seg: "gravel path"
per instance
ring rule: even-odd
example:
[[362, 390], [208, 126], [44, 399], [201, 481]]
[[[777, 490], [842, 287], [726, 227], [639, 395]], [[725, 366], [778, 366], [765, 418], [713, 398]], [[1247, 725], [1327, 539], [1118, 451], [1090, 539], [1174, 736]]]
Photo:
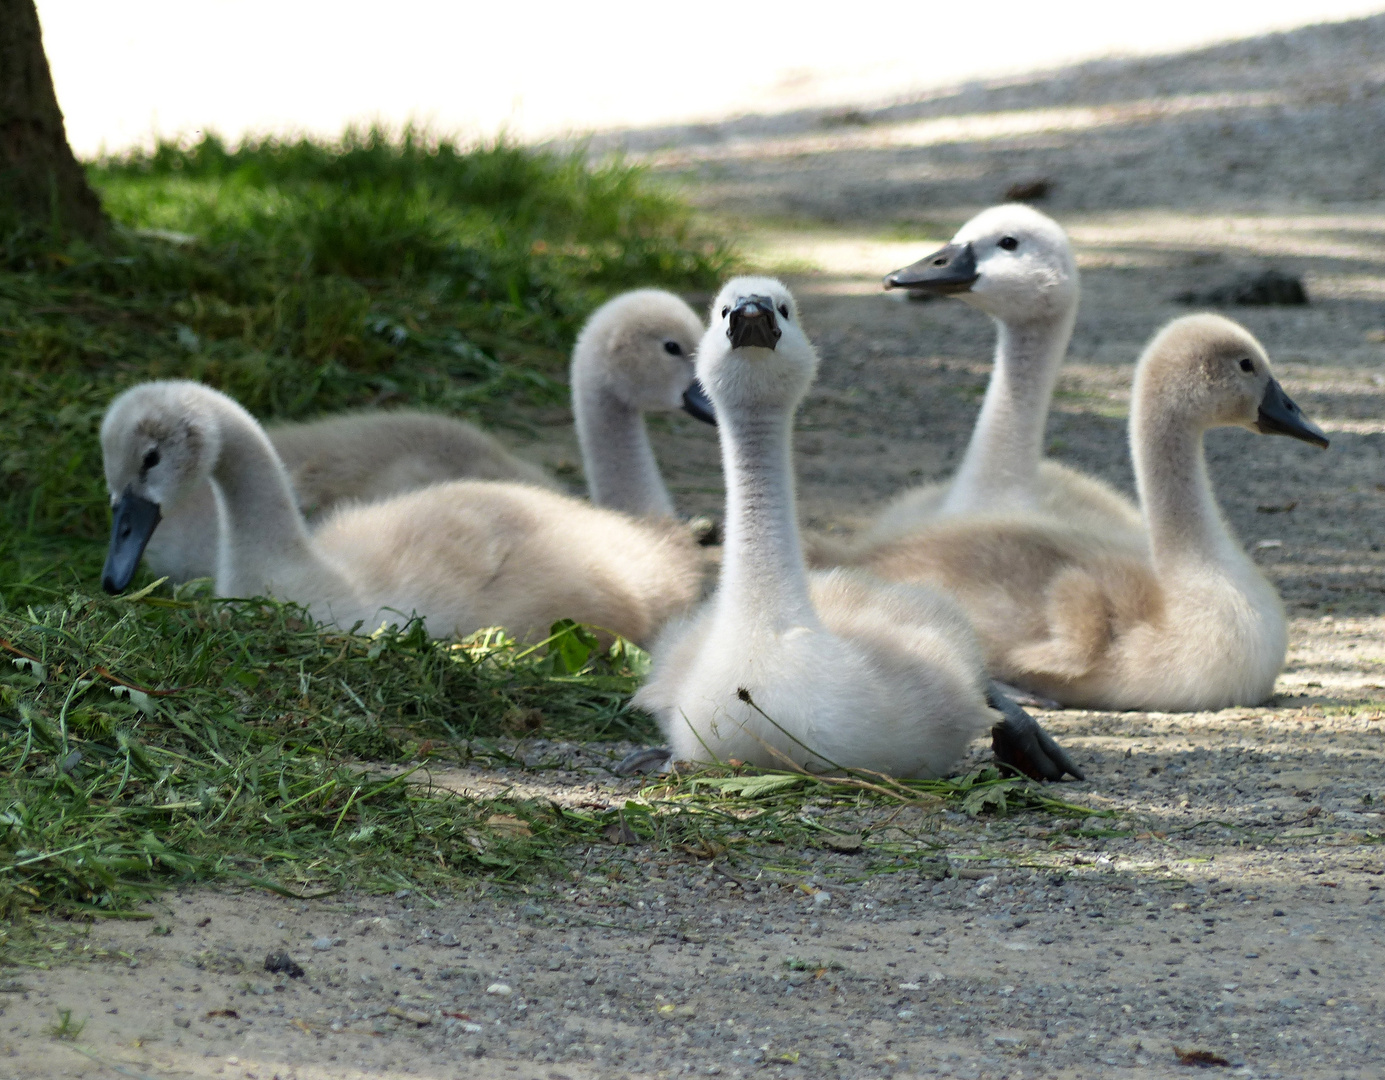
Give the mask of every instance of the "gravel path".
[[[1274, 699], [1258, 708], [1185, 715], [1061, 711], [1041, 715], [1089, 772], [1061, 794], [1116, 818], [852, 816], [841, 824], [865, 835], [862, 853], [769, 850], [734, 863], [614, 845], [590, 850], [570, 880], [519, 893], [344, 898], [302, 905], [257, 893], [195, 892], [150, 906], [156, 922], [94, 925], [79, 961], [47, 971], [9, 971], [0, 987], [0, 1077], [126, 1076], [599, 1078], [692, 1075], [804, 1077], [1157, 1077], [1185, 1075], [1177, 1052], [1205, 1051], [1241, 1077], [1378, 1078], [1385, 1053], [1385, 879], [1381, 724], [1385, 724], [1385, 474], [1385, 187], [1385, 17], [1162, 60], [1101, 64], [867, 113], [807, 113], [626, 138], [711, 213], [744, 228], [764, 264], [791, 272], [825, 364], [801, 421], [797, 450], [806, 520], [847, 533], [898, 487], [947, 474], [961, 450], [988, 374], [990, 328], [958, 302], [906, 303], [877, 292], [879, 274], [916, 257], [1017, 179], [1048, 179], [1047, 202], [1077, 241], [1086, 285], [1082, 313], [1050, 425], [1050, 453], [1130, 487], [1123, 429], [1133, 357], [1159, 323], [1186, 310], [1170, 297], [1269, 264], [1306, 277], [1313, 305], [1233, 311], [1265, 341], [1285, 387], [1333, 437], [1329, 452], [1233, 430], [1208, 439], [1211, 472], [1229, 519], [1284, 594], [1293, 621], [1289, 661]], [[561, 799], [619, 803], [632, 786], [584, 769], [624, 749], [536, 743], [521, 749], [535, 769], [449, 774], [439, 781], [478, 791], [515, 784]], [[718, 512], [722, 493], [714, 438], [690, 419], [658, 423], [654, 436], [679, 499], [691, 510]], [[533, 453], [554, 465], [578, 460], [566, 414], [534, 415]], [[265, 953], [283, 949], [307, 970], [302, 980], [263, 972]], [[74, 1042], [47, 1035], [60, 1008], [88, 1024]], [[924, 845], [932, 861], [901, 870], [893, 854]]]

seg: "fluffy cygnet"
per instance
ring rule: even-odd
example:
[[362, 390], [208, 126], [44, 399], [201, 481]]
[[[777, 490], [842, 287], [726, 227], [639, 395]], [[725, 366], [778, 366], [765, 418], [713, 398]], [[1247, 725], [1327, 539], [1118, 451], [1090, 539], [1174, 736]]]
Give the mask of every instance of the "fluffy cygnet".
[[1146, 531], [1142, 544], [1131, 544], [1038, 514], [947, 521], [861, 553], [859, 564], [889, 579], [943, 586], [961, 602], [978, 631], [994, 676], [1075, 707], [1180, 711], [1258, 704], [1270, 694], [1284, 659], [1287, 640], [1285, 614], [1279, 596], [1237, 542], [1220, 512], [1206, 470], [1202, 435], [1212, 427], [1236, 426], [1327, 446], [1327, 438], [1300, 411], [1273, 377], [1265, 351], [1249, 332], [1227, 319], [1208, 314], [1178, 318], [1158, 333], [1139, 360], [1133, 389], [1130, 440]]
[[674, 507], [649, 442], [643, 413], [682, 408], [704, 421], [714, 422], [711, 407], [694, 377], [693, 354], [704, 329], [699, 318], [682, 299], [663, 290], [643, 289], [619, 295], [595, 311], [579, 335], [573, 350], [570, 377], [573, 410], [590, 496], [595, 503], [637, 515], [674, 516]]
[[[950, 599], [930, 589], [884, 582], [854, 569], [808, 575], [799, 542], [790, 454], [793, 414], [813, 378], [818, 361], [788, 288], [773, 279], [746, 276], [727, 283], [713, 304], [711, 324], [697, 351], [697, 374], [716, 407], [727, 487], [724, 553], [718, 590], [699, 610], [667, 629], [653, 648], [653, 670], [634, 702], [657, 717], [674, 758], [698, 761], [737, 759], [768, 767], [822, 770], [861, 768], [903, 776], [940, 776], [952, 769], [973, 737], [1008, 720], [987, 704], [987, 680], [980, 651], [965, 617]], [[1029, 744], [1055, 779], [1071, 764], [1043, 754], [1032, 719], [1016, 708], [1018, 724], [1028, 723]]]
[[462, 636], [487, 626], [500, 626], [525, 639], [543, 636], [554, 621], [569, 617], [641, 642], [698, 597], [702, 570], [700, 552], [685, 531], [670, 523], [640, 520], [535, 486], [482, 481], [449, 481], [375, 503], [339, 507], [310, 537], [282, 464], [260, 425], [233, 400], [196, 382], [174, 381], [142, 384], [117, 397], [108, 410], [100, 432], [115, 521], [102, 585], [114, 593], [126, 587], [163, 513], [210, 483], [218, 515], [217, 594], [224, 596], [273, 596], [305, 606], [316, 619], [347, 629], [361, 623], [367, 630], [420, 615], [434, 637]]
[[1044, 432], [1055, 382], [1073, 330], [1080, 294], [1079, 272], [1065, 231], [1051, 218], [1025, 205], [1007, 204], [986, 209], [966, 223], [946, 247], [885, 278], [885, 288], [903, 288], [957, 298], [992, 317], [998, 330], [994, 364], [986, 395], [963, 460], [951, 480], [905, 491], [884, 508], [862, 539], [864, 545], [880, 544], [938, 520], [975, 514], [1047, 512], [1095, 533], [1138, 533], [1142, 524], [1135, 504], [1104, 482], [1043, 457]]

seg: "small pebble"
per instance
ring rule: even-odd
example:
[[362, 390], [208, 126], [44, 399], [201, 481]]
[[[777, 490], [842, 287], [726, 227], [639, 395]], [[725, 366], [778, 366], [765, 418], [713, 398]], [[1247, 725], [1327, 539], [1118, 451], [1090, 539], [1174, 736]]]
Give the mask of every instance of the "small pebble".
[[507, 996], [513, 992], [511, 986], [500, 982], [496, 982], [487, 986], [485, 992], [492, 995]]
[[265, 958], [264, 969], [269, 972], [286, 974], [291, 978], [301, 978], [304, 974], [304, 969], [285, 952], [272, 952]]

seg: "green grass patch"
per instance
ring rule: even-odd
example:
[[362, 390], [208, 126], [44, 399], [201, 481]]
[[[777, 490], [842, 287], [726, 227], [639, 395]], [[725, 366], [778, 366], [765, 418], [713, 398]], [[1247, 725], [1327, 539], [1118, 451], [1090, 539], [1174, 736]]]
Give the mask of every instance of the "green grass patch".
[[4, 795], [0, 818], [0, 916], [35, 907], [104, 914], [121, 911], [156, 886], [212, 877], [259, 881], [281, 891], [315, 893], [352, 881], [378, 887], [438, 887], [475, 873], [512, 878], [583, 835], [596, 836], [600, 822], [566, 821], [561, 811], [510, 800], [467, 800], [431, 789], [408, 774], [380, 776], [381, 763], [465, 759], [474, 737], [539, 722], [547, 734], [591, 738], [644, 737], [649, 727], [625, 711], [641, 654], [622, 643], [605, 653], [577, 656], [578, 673], [569, 671], [572, 648], [522, 649], [495, 632], [463, 643], [431, 642], [418, 624], [368, 637], [320, 631], [291, 606], [249, 602], [210, 603], [155, 596], [109, 600], [74, 594], [58, 604], [0, 614], [0, 766]]

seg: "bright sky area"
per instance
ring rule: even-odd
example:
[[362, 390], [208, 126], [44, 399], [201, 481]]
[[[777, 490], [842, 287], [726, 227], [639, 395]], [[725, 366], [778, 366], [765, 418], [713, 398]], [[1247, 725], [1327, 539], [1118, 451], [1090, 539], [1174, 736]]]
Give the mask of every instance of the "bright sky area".
[[1151, 4], [1072, 0], [892, 4], [828, 3], [678, 5], [610, 0], [478, 4], [464, 0], [122, 0], [37, 0], [45, 41], [71, 144], [82, 157], [209, 129], [233, 140], [246, 133], [339, 134], [349, 123], [416, 121], [439, 133], [475, 136], [506, 130], [523, 139], [822, 105], [870, 104], [970, 79], [1022, 73], [1095, 57], [1159, 53], [1385, 10], [1382, 0], [1166, 0]]

